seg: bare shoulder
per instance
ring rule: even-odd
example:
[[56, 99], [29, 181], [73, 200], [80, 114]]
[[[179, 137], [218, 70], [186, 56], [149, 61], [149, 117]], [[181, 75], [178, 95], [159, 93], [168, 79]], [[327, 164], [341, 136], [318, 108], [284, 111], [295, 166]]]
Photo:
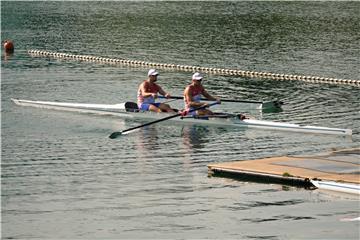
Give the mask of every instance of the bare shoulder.
[[191, 90], [193, 86], [192, 85], [188, 85], [188, 87], [187, 85], [184, 91], [187, 92]]
[[146, 80], [142, 82], [139, 86], [139, 88], [145, 89], [146, 88], [150, 85], [148, 83]]

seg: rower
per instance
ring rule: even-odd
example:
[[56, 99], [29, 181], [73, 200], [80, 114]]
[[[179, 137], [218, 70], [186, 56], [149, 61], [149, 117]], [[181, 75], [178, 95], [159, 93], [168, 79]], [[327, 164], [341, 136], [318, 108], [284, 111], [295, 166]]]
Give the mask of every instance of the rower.
[[199, 115], [197, 116], [202, 116], [213, 115], [214, 113], [210, 110], [205, 108], [205, 107], [209, 105], [205, 102], [200, 102], [202, 96], [209, 100], [218, 101], [216, 102], [220, 103], [220, 99], [209, 94], [205, 89], [202, 84], [202, 82], [203, 76], [199, 73], [197, 72], [192, 75], [192, 83], [186, 87], [184, 91], [184, 95], [185, 111], [189, 111], [195, 108], [204, 107], [204, 108], [190, 113], [192, 116]]
[[155, 83], [159, 74], [156, 69], [150, 69], [148, 72], [148, 79], [142, 82], [139, 86], [137, 96], [139, 109], [143, 111], [166, 112], [170, 112], [174, 113], [175, 112], [168, 104], [157, 102], [155, 102], [155, 100], [158, 96], [158, 92], [159, 93], [167, 98], [170, 98], [170, 94], [165, 92], [159, 85]]

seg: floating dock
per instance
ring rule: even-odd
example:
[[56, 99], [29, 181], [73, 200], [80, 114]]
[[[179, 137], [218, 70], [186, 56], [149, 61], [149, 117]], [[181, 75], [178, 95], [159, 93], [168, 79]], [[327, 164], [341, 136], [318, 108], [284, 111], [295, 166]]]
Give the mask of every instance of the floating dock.
[[333, 151], [331, 152], [308, 156], [303, 155], [299, 156], [289, 156], [275, 157], [252, 160], [246, 160], [222, 163], [208, 165], [208, 170], [209, 176], [227, 177], [240, 180], [268, 183], [276, 183], [295, 186], [308, 187], [313, 187], [310, 179], [317, 179], [347, 183], [360, 184], [360, 147], [353, 149], [348, 149]]

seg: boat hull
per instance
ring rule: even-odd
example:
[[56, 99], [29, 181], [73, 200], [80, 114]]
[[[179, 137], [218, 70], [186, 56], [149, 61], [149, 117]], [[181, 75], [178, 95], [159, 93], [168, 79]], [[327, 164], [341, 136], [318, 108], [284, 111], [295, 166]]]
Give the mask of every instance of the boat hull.
[[[261, 129], [308, 133], [319, 134], [347, 135], [351, 135], [352, 133], [351, 129], [330, 128], [326, 127], [306, 126], [290, 123], [277, 122], [251, 119], [245, 119], [241, 120], [237, 115], [231, 114], [223, 116], [206, 118], [178, 117], [170, 119], [171, 121], [175, 121], [183, 123], [211, 125], [218, 126], [224, 126]], [[167, 113], [158, 113], [138, 111], [136, 103], [128, 102], [117, 104], [97, 104], [75, 103], [53, 102], [12, 99], [12, 101], [18, 105], [66, 111], [71, 111], [87, 113], [91, 113], [105, 115], [113, 115], [128, 118], [151, 119], [151, 120], [164, 118], [172, 115]]]
[[351, 194], [355, 194], [360, 195], [360, 185], [356, 184], [345, 183], [341, 183], [332, 181], [323, 181], [311, 180], [311, 183], [316, 187], [320, 189], [332, 191], [347, 193]]

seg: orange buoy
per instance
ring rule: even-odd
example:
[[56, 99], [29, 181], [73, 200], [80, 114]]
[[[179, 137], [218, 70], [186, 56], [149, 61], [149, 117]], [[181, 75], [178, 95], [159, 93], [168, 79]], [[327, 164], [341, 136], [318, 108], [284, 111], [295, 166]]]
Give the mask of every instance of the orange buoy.
[[13, 53], [14, 51], [14, 45], [12, 41], [10, 40], [5, 40], [4, 44], [4, 48], [6, 53]]

